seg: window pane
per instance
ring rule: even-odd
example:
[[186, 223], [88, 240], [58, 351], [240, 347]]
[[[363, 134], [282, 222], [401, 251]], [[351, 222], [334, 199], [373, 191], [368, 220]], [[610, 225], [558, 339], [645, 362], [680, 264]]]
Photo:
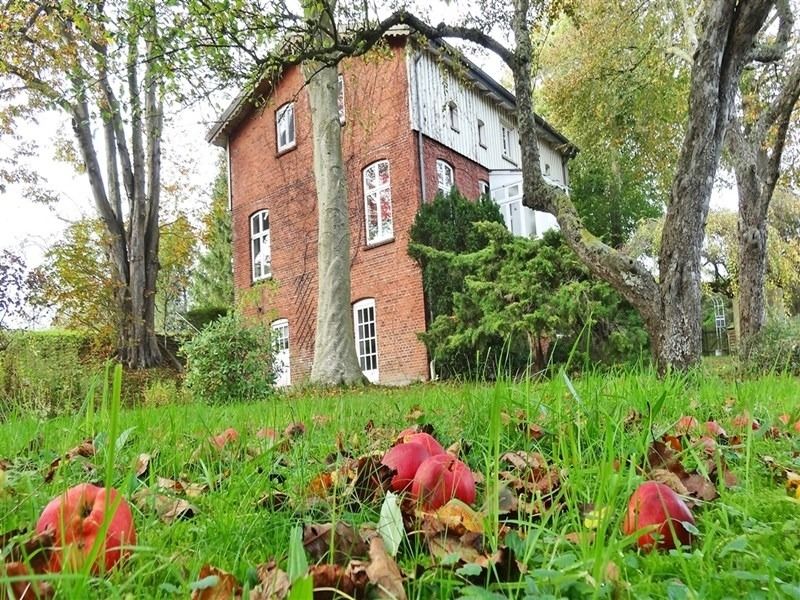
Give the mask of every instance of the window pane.
[[381, 227], [381, 233], [384, 235], [391, 235], [393, 231], [392, 209], [390, 189], [385, 189], [380, 192]]
[[378, 209], [376, 194], [368, 194], [367, 199], [367, 229], [368, 241], [371, 241], [377, 238], [379, 234]]
[[383, 161], [377, 164], [378, 169], [378, 173], [379, 183], [382, 185], [389, 185], [389, 168], [388, 161]]
[[375, 181], [376, 171], [376, 166], [373, 165], [365, 170], [364, 180], [365, 190], [369, 191], [374, 189], [376, 185], [376, 179]]

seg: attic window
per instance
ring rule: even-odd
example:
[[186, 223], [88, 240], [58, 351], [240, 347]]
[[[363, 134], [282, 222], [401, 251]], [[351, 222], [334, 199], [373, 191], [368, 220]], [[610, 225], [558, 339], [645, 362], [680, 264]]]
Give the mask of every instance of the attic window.
[[459, 117], [458, 108], [454, 101], [450, 101], [448, 104], [448, 111], [450, 128], [455, 131], [459, 133]]
[[551, 172], [551, 169], [550, 164], [546, 163], [545, 162], [544, 169], [544, 175], [546, 176], [550, 176]]
[[483, 148], [487, 147], [486, 141], [485, 130], [485, 124], [482, 120], [478, 119], [477, 124], [478, 144]]

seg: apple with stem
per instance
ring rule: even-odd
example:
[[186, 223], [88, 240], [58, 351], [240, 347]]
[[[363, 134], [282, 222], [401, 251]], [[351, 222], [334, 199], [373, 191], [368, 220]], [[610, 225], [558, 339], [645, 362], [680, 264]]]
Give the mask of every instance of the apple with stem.
[[623, 526], [624, 535], [630, 535], [638, 532], [637, 545], [644, 550], [650, 550], [654, 547], [660, 549], [671, 549], [681, 545], [689, 545], [691, 541], [691, 533], [686, 525], [693, 528], [695, 521], [691, 511], [679, 496], [669, 487], [659, 482], [647, 481], [639, 486], [630, 498]]

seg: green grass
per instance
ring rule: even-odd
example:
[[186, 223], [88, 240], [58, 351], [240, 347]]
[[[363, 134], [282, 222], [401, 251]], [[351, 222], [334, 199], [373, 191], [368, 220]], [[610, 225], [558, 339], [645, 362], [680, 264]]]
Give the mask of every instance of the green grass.
[[[702, 373], [658, 379], [649, 371], [580, 377], [571, 383], [564, 377], [541, 383], [431, 384], [399, 389], [362, 389], [350, 392], [314, 392], [276, 397], [263, 402], [220, 406], [186, 403], [122, 410], [118, 416], [98, 399], [73, 416], [43, 421], [17, 413], [0, 427], [0, 458], [14, 461], [4, 490], [0, 492], [0, 533], [19, 527], [32, 527], [46, 502], [69, 486], [84, 481], [109, 481], [128, 496], [140, 485], [133, 468], [140, 452], [155, 454], [149, 475], [221, 483], [193, 501], [199, 513], [192, 519], [164, 525], [153, 512], [134, 509], [139, 547], [125, 567], [104, 578], [74, 577], [54, 580], [62, 597], [135, 598], [187, 597], [201, 566], [210, 563], [246, 581], [255, 566], [275, 556], [285, 569], [290, 533], [296, 524], [341, 519], [354, 523], [377, 521], [380, 505], [364, 505], [355, 513], [340, 505], [307, 504], [308, 484], [327, 466], [324, 458], [337, 449], [337, 438], [356, 454], [388, 448], [392, 435], [409, 424], [408, 411], [417, 405], [444, 445], [462, 440], [470, 466], [492, 483], [498, 470], [498, 456], [508, 450], [537, 450], [566, 473], [558, 501], [560, 508], [518, 525], [521, 539], [511, 541], [527, 572], [519, 582], [468, 581], [451, 568], [434, 566], [425, 548], [404, 544], [399, 557], [410, 599], [473, 597], [471, 583], [505, 597], [758, 598], [800, 597], [800, 506], [763, 464], [761, 456], [770, 455], [780, 463], [800, 470], [800, 435], [769, 439], [765, 427], [744, 437], [740, 448], [725, 453], [739, 485], [721, 491], [721, 497], [694, 511], [700, 534], [691, 550], [643, 554], [620, 532], [628, 497], [642, 479], [638, 468], [653, 436], [668, 431], [682, 414], [693, 414], [698, 420], [715, 419], [730, 431], [732, 417], [746, 409], [767, 426], [782, 412], [800, 413], [800, 381], [775, 376], [744, 382]], [[83, 459], [64, 464], [49, 485], [42, 480], [49, 462], [86, 438], [115, 439], [127, 432], [127, 441], [111, 453], [109, 444], [92, 460], [98, 467], [96, 473], [86, 473]], [[286, 454], [269, 451], [252, 458], [245, 450], [260, 446], [254, 435], [260, 427], [282, 428], [300, 420], [307, 428]], [[205, 452], [194, 461], [191, 455], [209, 436], [234, 426], [242, 434], [238, 447], [220, 454]], [[580, 509], [590, 503], [604, 510], [594, 537], [576, 544], [565, 541], [565, 534], [586, 531]], [[504, 416], [520, 412], [546, 430], [536, 443]], [[293, 502], [277, 511], [258, 507], [256, 501], [274, 488], [286, 492]], [[496, 522], [487, 529], [487, 545], [498, 543]], [[617, 584], [606, 580], [610, 562], [620, 571]], [[629, 428], [623, 424], [633, 409], [643, 418]], [[493, 486], [485, 483], [479, 490], [479, 505]], [[487, 502], [487, 514], [497, 514], [494, 502]], [[377, 429], [364, 431], [369, 420]]]

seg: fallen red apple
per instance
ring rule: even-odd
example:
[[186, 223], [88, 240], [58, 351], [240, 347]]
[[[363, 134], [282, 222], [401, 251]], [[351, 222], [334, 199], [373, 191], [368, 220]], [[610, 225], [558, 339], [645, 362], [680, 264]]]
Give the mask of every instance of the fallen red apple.
[[469, 467], [452, 455], [446, 454], [435, 454], [424, 461], [419, 467], [414, 477], [411, 490], [412, 496], [418, 500], [424, 510], [435, 510], [448, 502], [451, 498], [457, 498], [468, 505], [475, 501], [475, 480]]
[[[36, 524], [36, 533], [41, 534], [46, 532], [53, 535], [54, 545], [48, 567], [49, 571], [74, 570], [81, 569], [89, 558], [96, 543], [101, 544], [92, 565], [92, 572], [112, 569], [120, 560], [128, 555], [130, 551], [127, 547], [135, 545], [136, 537], [133, 519], [129, 505], [115, 488], [102, 488], [89, 484], [81, 484], [71, 488], [48, 503]], [[106, 519], [109, 523], [101, 541], [96, 537], [100, 534]], [[105, 515], [113, 509], [113, 514]]]
[[681, 434], [686, 434], [690, 432], [698, 427], [698, 421], [692, 416], [685, 415], [685, 416], [680, 417], [676, 426], [676, 433]]
[[421, 432], [413, 433], [401, 436], [399, 441], [402, 443], [415, 443], [423, 445], [431, 455], [444, 454], [445, 450], [441, 445], [434, 437], [427, 433]]
[[239, 435], [237, 430], [233, 428], [228, 428], [220, 434], [216, 436], [209, 437], [209, 442], [218, 449], [223, 448], [227, 443], [232, 442], [238, 440]]
[[649, 481], [640, 485], [631, 496], [622, 529], [627, 536], [640, 531], [637, 543], [640, 548], [649, 550], [655, 547], [659, 549], [670, 549], [680, 545], [687, 545], [691, 543], [691, 533], [683, 526], [684, 522], [694, 525], [695, 521], [690, 510], [677, 494], [669, 487], [659, 482]]
[[705, 429], [708, 434], [714, 437], [720, 436], [726, 438], [727, 438], [727, 434], [725, 430], [714, 420], [710, 420], [705, 423]]
[[751, 417], [749, 413], [745, 411], [745, 412], [741, 414], [734, 417], [732, 423], [735, 428], [741, 429], [745, 429], [749, 427], [753, 430], [757, 430], [760, 429], [760, 422], [757, 420]]
[[800, 433], [800, 421], [796, 421], [793, 427], [795, 431], [796, 432]]
[[419, 443], [401, 443], [389, 449], [382, 459], [382, 464], [396, 471], [396, 473], [390, 484], [391, 489], [397, 492], [405, 490], [410, 486], [419, 467], [431, 454], [426, 447]]
[[788, 425], [790, 421], [790, 415], [786, 413], [784, 413], [778, 416], [778, 420], [784, 425]]

